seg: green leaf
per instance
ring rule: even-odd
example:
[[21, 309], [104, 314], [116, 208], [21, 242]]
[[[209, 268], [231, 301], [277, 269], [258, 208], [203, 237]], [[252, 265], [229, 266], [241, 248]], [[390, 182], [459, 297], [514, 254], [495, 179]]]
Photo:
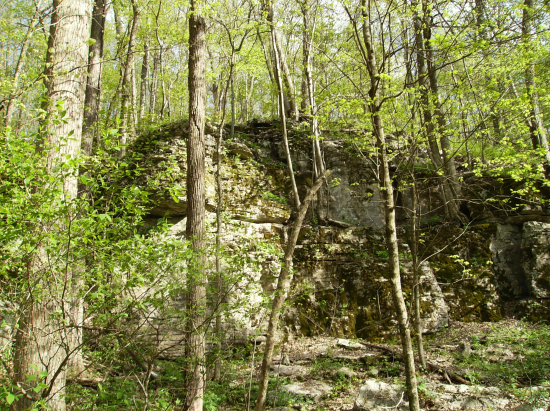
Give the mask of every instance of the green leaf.
[[8, 393], [6, 399], [6, 400], [8, 404], [9, 405], [10, 405], [14, 402], [16, 398], [12, 393]]

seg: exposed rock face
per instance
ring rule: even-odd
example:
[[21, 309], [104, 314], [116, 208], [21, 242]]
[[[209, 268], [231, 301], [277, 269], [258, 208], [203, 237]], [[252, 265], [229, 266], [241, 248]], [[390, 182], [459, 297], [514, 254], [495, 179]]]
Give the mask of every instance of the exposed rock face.
[[[356, 335], [363, 338], [379, 337], [381, 332], [388, 331], [393, 327], [390, 323], [383, 324], [382, 319], [391, 320], [392, 313], [389, 283], [385, 275], [387, 268], [387, 259], [383, 254], [384, 247], [379, 243], [382, 238], [374, 231], [360, 228], [312, 227], [304, 227], [301, 232], [295, 254], [294, 265], [296, 272], [295, 286], [293, 292], [296, 303], [289, 307], [287, 314], [287, 322], [297, 334], [310, 335], [326, 333], [342, 337]], [[382, 252], [380, 257], [376, 251]]]
[[491, 250], [495, 273], [497, 274], [499, 293], [507, 302], [510, 312], [521, 318], [524, 317], [534, 321], [549, 321], [550, 301], [550, 224], [544, 222], [528, 221], [517, 225], [503, 224], [497, 226], [497, 230], [491, 241]]
[[523, 224], [523, 235], [521, 244], [522, 256], [522, 266], [525, 272], [527, 285], [531, 295], [536, 298], [550, 298], [550, 224], [546, 223], [530, 221]]
[[[285, 317], [286, 326], [283, 331], [304, 335], [329, 334], [334, 336], [379, 339], [396, 331], [388, 273], [388, 258], [384, 242], [384, 216], [380, 194], [375, 177], [375, 165], [365, 157], [354, 155], [343, 140], [326, 137], [323, 146], [326, 165], [332, 172], [333, 180], [319, 194], [300, 234], [294, 260], [295, 279]], [[534, 222], [498, 225], [485, 208], [473, 209], [477, 219], [492, 222], [464, 228], [439, 224], [445, 208], [438, 189], [419, 179], [422, 237], [420, 260], [430, 257], [420, 266], [422, 326], [425, 333], [437, 332], [451, 318], [463, 321], [489, 321], [501, 319], [502, 300], [524, 299], [529, 307], [529, 298], [550, 298], [550, 225]], [[280, 254], [286, 240], [292, 197], [281, 140], [275, 129], [251, 127], [232, 141], [227, 141], [221, 158], [224, 190], [223, 208], [227, 221], [223, 242], [234, 254], [245, 250], [253, 262], [243, 268], [243, 275], [235, 287], [243, 293], [232, 297], [241, 305], [231, 316], [241, 338], [249, 335], [266, 321], [262, 305], [265, 293], [271, 293], [275, 288], [280, 267]], [[149, 168], [143, 183], [155, 189], [157, 202], [150, 212], [153, 221], [168, 214], [173, 224], [170, 235], [184, 240], [186, 211], [185, 180], [186, 176], [185, 125], [168, 126], [154, 135], [140, 138], [134, 148], [141, 151]], [[295, 132], [289, 137], [300, 195], [312, 184], [311, 143], [306, 133]], [[207, 207], [210, 223], [215, 221], [216, 198], [214, 175], [216, 154], [214, 137], [207, 136]], [[406, 298], [412, 295], [412, 266], [407, 232], [401, 228], [400, 261]], [[412, 204], [410, 189], [397, 191], [398, 223], [407, 227], [410, 217], [406, 211]], [[475, 195], [485, 198], [490, 196], [491, 184], [480, 184], [481, 188]], [[271, 248], [244, 246], [244, 241], [271, 243]]]
[[498, 388], [494, 387], [473, 386], [461, 385], [451, 385], [443, 384], [439, 390], [438, 398], [435, 403], [444, 405], [445, 409], [456, 410], [484, 411], [495, 410], [507, 410], [511, 408], [508, 405], [510, 401], [504, 397]]
[[500, 294], [505, 298], [512, 299], [524, 298], [528, 295], [528, 291], [524, 268], [522, 264], [522, 252], [521, 248], [522, 238], [522, 229], [521, 225], [506, 225], [502, 224], [497, 226], [497, 230], [491, 242], [492, 259], [495, 271], [499, 277], [498, 286]]
[[422, 327], [423, 332], [428, 333], [432, 333], [438, 331], [448, 324], [449, 314], [449, 307], [445, 301], [442, 291], [431, 267], [426, 261], [419, 266], [420, 271], [419, 275], [421, 291], [421, 304], [423, 307], [430, 306], [431, 310], [424, 309], [421, 313]]

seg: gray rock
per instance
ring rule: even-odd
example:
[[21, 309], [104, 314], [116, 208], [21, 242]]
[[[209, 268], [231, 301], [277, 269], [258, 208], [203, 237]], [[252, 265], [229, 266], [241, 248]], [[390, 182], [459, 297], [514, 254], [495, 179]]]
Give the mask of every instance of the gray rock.
[[379, 372], [379, 370], [375, 367], [369, 367], [369, 369], [367, 371], [367, 375], [368, 375], [374, 378], [378, 376]]
[[493, 266], [498, 279], [497, 287], [501, 293], [509, 293], [518, 298], [528, 293], [527, 284], [525, 278], [525, 272], [522, 263], [522, 252], [521, 248], [522, 238], [522, 233], [521, 226], [501, 224], [497, 226], [497, 231], [491, 240], [490, 247], [492, 258]]
[[469, 343], [467, 342], [463, 342], [459, 344], [457, 351], [462, 357], [466, 358], [470, 356], [472, 352], [472, 350]]
[[422, 333], [433, 333], [439, 331], [444, 327], [448, 325], [449, 317], [449, 307], [445, 301], [443, 294], [432, 269], [428, 262], [424, 262], [419, 268], [420, 281], [422, 289], [423, 299], [430, 299], [430, 303], [431, 309], [423, 311], [421, 315], [422, 329]]
[[364, 349], [364, 347], [362, 344], [348, 340], [344, 339], [338, 339], [337, 341], [337, 345], [343, 347], [353, 349]]
[[525, 272], [528, 287], [531, 295], [536, 298], [550, 298], [550, 224], [540, 222], [530, 221], [523, 224], [523, 234], [521, 247], [522, 249], [522, 266]]
[[298, 376], [304, 376], [307, 374], [308, 370], [306, 367], [297, 365], [293, 366], [289, 366], [280, 364], [282, 365], [275, 365], [271, 367], [272, 373], [287, 377]]
[[347, 378], [351, 378], [357, 376], [357, 373], [349, 368], [347, 367], [342, 367], [340, 368], [334, 372], [334, 375], [339, 375]]
[[282, 386], [281, 388], [290, 394], [306, 396], [318, 400], [322, 396], [329, 393], [332, 389], [332, 387], [324, 382], [322, 381], [310, 380], [303, 382], [298, 382]]
[[373, 380], [367, 380], [361, 388], [355, 401], [353, 411], [383, 411], [388, 409], [388, 407], [393, 407], [394, 410], [401, 411], [408, 411], [408, 402], [405, 401], [405, 394], [403, 388], [397, 385], [392, 385], [372, 379]]
[[462, 410], [477, 411], [481, 411], [508, 410], [507, 406], [509, 402], [507, 399], [499, 398], [482, 397], [474, 396], [470, 396], [462, 401], [460, 409]]

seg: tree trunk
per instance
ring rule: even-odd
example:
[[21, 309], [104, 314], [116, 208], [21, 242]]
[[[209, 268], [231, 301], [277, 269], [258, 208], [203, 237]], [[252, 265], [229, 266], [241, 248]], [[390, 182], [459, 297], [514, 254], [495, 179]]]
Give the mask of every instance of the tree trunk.
[[205, 152], [204, 134], [206, 101], [206, 23], [202, 13], [203, 3], [191, 0], [191, 14], [189, 20], [189, 78], [188, 82], [189, 94], [189, 136], [187, 142], [187, 190], [188, 202], [186, 234], [191, 243], [193, 254], [188, 266], [189, 302], [189, 317], [187, 327], [189, 335], [188, 357], [191, 367], [187, 382], [187, 390], [186, 405], [190, 411], [203, 411], [203, 399], [206, 375], [205, 362], [206, 276], [204, 272], [205, 258], [204, 250], [205, 242]]
[[[435, 66], [433, 62], [433, 52], [430, 44], [431, 30], [431, 25], [424, 20], [430, 20], [430, 16], [425, 16], [423, 20], [416, 11], [413, 16], [415, 31], [416, 50], [418, 70], [418, 79], [421, 96], [421, 104], [429, 147], [430, 158], [437, 169], [443, 171], [445, 175], [439, 178], [445, 205], [450, 217], [463, 222], [464, 218], [458, 207], [457, 200], [460, 193], [460, 188], [452, 155], [450, 143], [446, 135], [445, 122], [440, 106], [438, 94], [438, 87]], [[438, 133], [442, 150], [440, 154], [437, 138]], [[436, 107], [432, 114], [432, 106]], [[413, 1], [414, 6], [418, 5]]]
[[272, 21], [272, 35], [275, 53], [277, 54], [279, 62], [280, 73], [279, 74], [283, 79], [285, 94], [289, 104], [289, 111], [288, 115], [292, 117], [295, 121], [299, 121], [299, 112], [297, 103], [294, 83], [286, 59], [277, 30], [273, 24]]
[[234, 78], [234, 68], [236, 55], [235, 54], [235, 50], [232, 51], [230, 66], [231, 65], [230, 72], [230, 76], [231, 98], [231, 119], [230, 138], [233, 139], [234, 137], [235, 124], [236, 120], [235, 105], [235, 101]]
[[[73, 333], [75, 324], [71, 323], [67, 326], [50, 315], [66, 307], [61, 300], [63, 296], [60, 291], [67, 285], [72, 292], [80, 280], [74, 274], [50, 273], [46, 271], [45, 250], [39, 248], [29, 264], [29, 270], [33, 286], [40, 284], [35, 290], [43, 288], [43, 295], [33, 294], [29, 299], [29, 306], [22, 312], [17, 332], [14, 359], [15, 383], [26, 390], [26, 394], [12, 405], [15, 410], [26, 410], [32, 406], [36, 395], [46, 400], [46, 405], [53, 411], [65, 411], [64, 396], [66, 375], [65, 368], [71, 352], [79, 348], [72, 345], [75, 339]], [[47, 166], [52, 173], [60, 162], [65, 162], [77, 156], [81, 148], [84, 100], [86, 84], [86, 67], [88, 60], [88, 45], [92, 8], [92, 0], [65, 1], [54, 0], [48, 51], [46, 61], [51, 64], [45, 71], [46, 76], [45, 81], [51, 110], [55, 110], [58, 102], [63, 101], [66, 114], [63, 122], [50, 122], [47, 128], [49, 143], [53, 149], [48, 151]], [[70, 201], [77, 197], [77, 180], [75, 172], [63, 180], [65, 200]], [[32, 390], [36, 382], [29, 382], [27, 375], [35, 375], [41, 372], [47, 372], [47, 377], [37, 379], [45, 382], [47, 386], [39, 395]], [[71, 313], [65, 311], [64, 315], [71, 319]]]
[[285, 254], [272, 304], [267, 334], [267, 337], [261, 369], [257, 400], [254, 411], [264, 411], [269, 379], [269, 373], [272, 362], [275, 341], [279, 318], [291, 284], [291, 271], [293, 255], [297, 240], [307, 211], [310, 203], [313, 197], [325, 181], [327, 177], [326, 173], [316, 181], [300, 206], [287, 243], [285, 249]]
[[259, 28], [257, 28], [257, 35], [259, 39], [261, 44], [268, 73], [272, 84], [274, 84], [275, 80], [272, 71], [272, 63], [271, 65], [272, 60], [269, 58], [269, 54], [267, 48], [264, 43], [261, 34], [259, 30]]
[[249, 114], [250, 116], [249, 110], [254, 88], [255, 80], [256, 79], [254, 75], [251, 75], [250, 79], [250, 83], [246, 94], [243, 108], [243, 112], [242, 116], [245, 122], [246, 120], [246, 123], [249, 119]]
[[411, 230], [410, 237], [413, 268], [413, 280], [415, 319], [415, 330], [418, 354], [419, 360], [421, 365], [425, 370], [427, 366], [423, 346], [423, 339], [421, 319], [421, 308], [420, 287], [418, 258], [418, 227], [417, 223], [419, 214], [417, 201], [418, 197], [416, 181], [413, 173], [411, 173], [412, 181], [412, 199], [411, 222]]
[[101, 80], [102, 63], [104, 42], [104, 34], [106, 14], [106, 0], [96, 0], [94, 4], [90, 38], [92, 41], [89, 47], [88, 68], [88, 73], [85, 96], [84, 111], [84, 119], [82, 135], [82, 153], [90, 157], [92, 153], [94, 142], [94, 137], [98, 139], [99, 133], [99, 119]]
[[[296, 209], [299, 209], [300, 203], [299, 195], [294, 175], [291, 156], [288, 141], [284, 103], [284, 95], [282, 82], [280, 72], [280, 68], [277, 50], [275, 48], [274, 53], [275, 57], [274, 74], [279, 94], [279, 113], [281, 121], [283, 138], [284, 145], [287, 161], [287, 166], [292, 186], [295, 202]], [[273, 25], [272, 26], [272, 37], [274, 36]]]
[[307, 3], [302, 9], [304, 24], [304, 28], [303, 39], [305, 43], [303, 46], [304, 58], [304, 71], [306, 82], [307, 93], [309, 110], [311, 115], [311, 128], [314, 137], [312, 143], [313, 147], [314, 171], [315, 177], [324, 174], [324, 165], [319, 140], [320, 134], [317, 115], [317, 107], [316, 103], [312, 69], [312, 57], [311, 53], [312, 45], [312, 39], [313, 35], [308, 32], [312, 29], [310, 26], [310, 16]]
[[160, 50], [157, 50], [154, 55], [153, 62], [153, 71], [151, 77], [150, 89], [150, 93], [149, 112], [153, 118], [156, 112], [156, 102], [158, 82], [158, 71], [160, 56]]
[[367, 8], [367, 0], [361, 0], [362, 16], [362, 35], [366, 53], [366, 63], [370, 78], [369, 109], [378, 152], [380, 167], [380, 177], [385, 215], [386, 246], [389, 256], [389, 263], [390, 281], [392, 288], [392, 299], [398, 322], [405, 363], [405, 371], [409, 409], [413, 411], [420, 411], [413, 350], [410, 334], [408, 315], [401, 285], [398, 244], [395, 217], [395, 204], [392, 181], [390, 176], [384, 126], [380, 111], [380, 101], [379, 80], [380, 76], [373, 43], [369, 30], [369, 12]]
[[143, 58], [140, 76], [141, 80], [140, 90], [139, 107], [139, 122], [141, 122], [145, 113], [146, 98], [147, 86], [147, 81], [149, 61], [149, 51], [148, 44], [149, 43], [145, 42], [144, 47], [144, 54]]
[[128, 135], [133, 133], [133, 126], [131, 112], [133, 108], [129, 107], [131, 100], [133, 79], [131, 77], [134, 61], [135, 45], [140, 16], [139, 12], [139, 8], [136, 0], [132, 0], [132, 6], [133, 16], [128, 45], [126, 61], [124, 65], [122, 84], [121, 115], [120, 113], [121, 122], [120, 126], [121, 132], [121, 144], [120, 157], [124, 156], [126, 152], [126, 145], [128, 142]]
[[[221, 159], [223, 151], [223, 133], [227, 112], [226, 107], [227, 99], [227, 95], [231, 80], [233, 76], [233, 65], [231, 65], [229, 77], [225, 86], [222, 90], [221, 103], [222, 105], [221, 110], [222, 114], [216, 148], [217, 157], [216, 164], [217, 164], [216, 171], [217, 199], [218, 197], [216, 212], [216, 271], [218, 280], [218, 302], [221, 307], [224, 291], [224, 286], [223, 277], [221, 269], [221, 260], [220, 255], [222, 230], [223, 190], [221, 174]], [[221, 356], [222, 351], [221, 332], [221, 313], [219, 307], [216, 315], [215, 330], [217, 341], [217, 347], [218, 351], [215, 363], [214, 380], [218, 382], [221, 378], [222, 357]]]
[[[535, 67], [534, 62], [529, 62], [525, 71], [525, 85], [530, 105], [530, 114], [529, 118], [530, 126], [530, 132], [533, 148], [543, 147], [545, 154], [546, 162], [550, 164], [550, 150], [547, 137], [546, 129], [542, 120], [542, 116], [539, 104], [539, 100], [535, 85]], [[524, 44], [528, 47], [531, 36], [533, 12], [533, 0], [524, 0], [523, 14], [522, 19], [522, 35]]]

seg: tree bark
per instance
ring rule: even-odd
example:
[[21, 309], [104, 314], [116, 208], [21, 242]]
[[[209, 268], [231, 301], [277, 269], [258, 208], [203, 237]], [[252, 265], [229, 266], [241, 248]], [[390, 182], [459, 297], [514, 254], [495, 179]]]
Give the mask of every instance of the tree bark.
[[[223, 149], [223, 133], [227, 112], [226, 107], [227, 99], [227, 95], [231, 80], [233, 76], [233, 64], [230, 67], [230, 73], [225, 86], [222, 90], [221, 103], [222, 118], [221, 119], [216, 147], [217, 158], [216, 163], [216, 177], [217, 194], [216, 223], [216, 269], [218, 285], [218, 302], [220, 306], [223, 302], [222, 299], [224, 295], [224, 284], [221, 266], [220, 249], [221, 251], [221, 239], [223, 227], [222, 219], [223, 201], [223, 190], [221, 174], [221, 160]], [[221, 356], [222, 351], [221, 332], [221, 313], [219, 309], [216, 315], [215, 330], [216, 334], [218, 351], [215, 363], [214, 380], [218, 382], [221, 378], [222, 357]]]
[[[27, 393], [12, 405], [15, 410], [22, 411], [31, 407], [37, 395], [46, 400], [46, 405], [53, 411], [65, 411], [64, 396], [66, 375], [65, 368], [71, 354], [77, 347], [72, 346], [74, 324], [70, 311], [62, 313], [69, 319], [68, 327], [51, 315], [67, 308], [62, 301], [62, 291], [65, 286], [74, 293], [79, 280], [70, 270], [66, 273], [49, 272], [44, 259], [45, 251], [39, 247], [29, 265], [29, 272], [33, 283], [42, 285], [32, 290], [43, 288], [44, 293], [29, 295], [29, 306], [22, 312], [17, 332], [14, 359], [15, 383]], [[63, 122], [52, 122], [47, 125], [48, 143], [51, 148], [47, 153], [47, 168], [52, 173], [59, 163], [63, 163], [77, 156], [81, 147], [84, 102], [86, 83], [86, 67], [88, 60], [88, 45], [92, 8], [92, 0], [65, 1], [54, 0], [48, 52], [46, 59], [45, 81], [50, 110], [55, 110], [59, 102], [63, 101], [66, 114]], [[78, 194], [76, 172], [64, 178], [63, 182], [65, 199], [69, 201], [74, 200]], [[28, 381], [27, 376], [37, 374], [46, 371], [47, 377], [38, 379], [46, 382], [47, 388], [38, 395], [32, 389], [37, 383]]]
[[306, 83], [307, 95], [307, 99], [306, 110], [308, 106], [311, 116], [311, 127], [314, 138], [312, 142], [313, 148], [314, 170], [315, 178], [319, 175], [323, 175], [325, 169], [319, 140], [320, 132], [318, 123], [317, 110], [313, 77], [312, 58], [311, 52], [312, 46], [312, 34], [310, 35], [309, 31], [313, 29], [310, 26], [310, 18], [309, 5], [306, 1], [302, 6], [303, 22], [304, 20], [303, 36], [304, 46], [303, 44], [304, 62], [304, 71]]
[[413, 268], [413, 281], [415, 317], [415, 329], [416, 339], [419, 361], [422, 367], [426, 370], [426, 362], [423, 345], [423, 339], [421, 317], [421, 308], [420, 287], [418, 258], [418, 228], [417, 224], [419, 214], [417, 200], [418, 197], [416, 181], [413, 173], [411, 173], [412, 181], [412, 199], [411, 222], [411, 230], [410, 237]]
[[269, 373], [272, 362], [273, 354], [275, 343], [275, 339], [282, 307], [286, 299], [291, 283], [291, 271], [293, 255], [301, 228], [310, 203], [313, 197], [325, 181], [328, 175], [325, 173], [316, 181], [300, 206], [287, 243], [285, 249], [285, 254], [272, 304], [263, 359], [261, 369], [257, 400], [254, 411], [264, 411], [269, 379]]
[[133, 16], [129, 39], [126, 60], [124, 66], [122, 82], [122, 88], [121, 111], [120, 115], [121, 121], [120, 127], [121, 131], [121, 144], [120, 157], [124, 156], [126, 152], [126, 145], [128, 142], [128, 135], [133, 133], [133, 124], [131, 116], [132, 107], [129, 107], [130, 105], [132, 94], [132, 85], [133, 81], [132, 76], [132, 69], [134, 62], [135, 45], [140, 16], [139, 7], [136, 0], [131, 0]]
[[288, 115], [292, 117], [295, 121], [299, 121], [299, 112], [296, 97], [294, 82], [287, 63], [285, 54], [281, 44], [278, 32], [272, 21], [271, 20], [272, 28], [272, 35], [275, 53], [277, 54], [279, 62], [279, 68], [282, 69], [282, 77], [279, 73], [283, 80], [285, 93], [287, 97], [289, 105], [289, 111]]
[[[390, 174], [385, 136], [384, 124], [380, 112], [380, 93], [379, 89], [380, 77], [374, 46], [370, 33], [370, 21], [367, 0], [361, 0], [362, 24], [362, 34], [366, 57], [366, 64], [370, 79], [369, 103], [368, 105], [378, 152], [380, 167], [380, 178], [385, 216], [386, 247], [389, 255], [389, 267], [390, 281], [392, 288], [392, 298], [399, 328], [404, 357], [408, 401], [410, 411], [420, 411], [413, 350], [410, 332], [408, 315], [401, 285], [397, 231], [395, 219], [395, 204], [392, 181]], [[350, 19], [355, 23], [350, 14]]]
[[205, 157], [204, 138], [206, 99], [206, 23], [202, 13], [204, 5], [199, 1], [191, 0], [191, 14], [189, 20], [189, 78], [188, 82], [189, 94], [189, 136], [187, 142], [187, 190], [188, 202], [186, 234], [191, 243], [193, 254], [188, 266], [189, 302], [189, 317], [187, 327], [189, 335], [188, 358], [191, 363], [190, 371], [187, 382], [187, 390], [186, 405], [190, 411], [202, 411], [206, 373], [205, 364], [205, 338], [206, 306], [206, 277], [204, 272], [205, 258], [204, 250], [205, 242]]
[[[541, 146], [545, 153], [546, 162], [550, 164], [550, 150], [547, 136], [546, 129], [542, 120], [542, 115], [539, 103], [538, 93], [536, 92], [535, 77], [535, 63], [530, 61], [525, 70], [525, 85], [530, 105], [530, 134], [534, 150]], [[529, 43], [531, 39], [531, 35], [533, 14], [533, 0], [524, 0], [522, 22], [522, 33], [523, 41], [527, 49], [529, 48]]]
[[149, 113], [154, 117], [156, 110], [156, 102], [158, 83], [158, 71], [160, 56], [160, 50], [157, 50], [154, 55], [153, 62], [153, 71], [151, 76], [150, 91]]
[[91, 156], [94, 144], [94, 138], [98, 139], [99, 133], [99, 117], [101, 85], [101, 77], [104, 42], [104, 34], [106, 15], [106, 0], [95, 0], [91, 26], [91, 33], [90, 38], [92, 41], [89, 47], [88, 68], [88, 73], [85, 96], [84, 109], [84, 118], [82, 136], [82, 151], [84, 155]]
[[[422, 19], [416, 10], [413, 17], [415, 32], [416, 50], [418, 70], [418, 81], [421, 95], [420, 99], [428, 141], [430, 157], [435, 167], [439, 170], [443, 170], [444, 176], [439, 178], [446, 208], [450, 217], [461, 221], [465, 219], [459, 210], [457, 201], [460, 194], [460, 187], [453, 158], [450, 142], [446, 133], [445, 120], [441, 111], [438, 93], [438, 86], [435, 65], [433, 61], [433, 51], [430, 43], [431, 31], [431, 18], [426, 9]], [[441, 153], [437, 141], [438, 134], [440, 138]], [[432, 104], [435, 108], [432, 113]], [[418, 5], [414, 1], [413, 6]], [[424, 8], [428, 7], [424, 2]]]
[[146, 100], [147, 84], [147, 80], [149, 64], [149, 50], [148, 43], [147, 40], [144, 44], [144, 54], [142, 62], [140, 77], [141, 79], [140, 91], [139, 106], [139, 122], [141, 122], [145, 113]]
[[[288, 141], [284, 103], [284, 97], [283, 86], [280, 73], [280, 68], [277, 50], [275, 48], [274, 53], [275, 58], [274, 71], [274, 75], [278, 90], [279, 112], [282, 128], [283, 140], [287, 161], [287, 166], [292, 186], [296, 209], [300, 208], [300, 202], [299, 195], [294, 175], [291, 156]], [[273, 25], [271, 30], [272, 37], [274, 36]]]

